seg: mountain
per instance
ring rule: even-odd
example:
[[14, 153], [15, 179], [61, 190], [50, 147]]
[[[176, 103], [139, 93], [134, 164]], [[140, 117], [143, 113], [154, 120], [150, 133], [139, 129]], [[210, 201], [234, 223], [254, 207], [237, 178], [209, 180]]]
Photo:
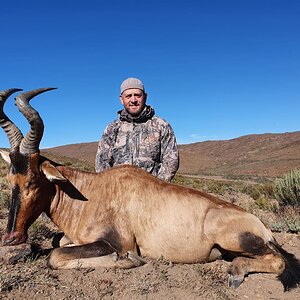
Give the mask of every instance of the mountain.
[[[179, 145], [180, 161], [179, 173], [195, 175], [222, 175], [220, 176], [234, 175], [239, 176], [244, 175], [270, 177], [278, 177], [292, 169], [300, 168], [300, 131], [295, 132], [281, 133], [252, 134], [229, 140], [211, 141], [200, 142], [183, 145]], [[88, 161], [94, 164], [98, 141], [90, 143], [84, 143], [67, 145], [46, 149], [43, 151]]]

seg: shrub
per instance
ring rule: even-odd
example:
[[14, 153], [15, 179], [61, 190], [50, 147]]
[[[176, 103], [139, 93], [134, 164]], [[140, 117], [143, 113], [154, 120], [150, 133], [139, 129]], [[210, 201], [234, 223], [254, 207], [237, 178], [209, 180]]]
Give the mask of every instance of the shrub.
[[270, 226], [272, 230], [282, 232], [299, 233], [300, 231], [300, 217], [299, 219], [300, 211], [300, 207], [284, 206], [282, 206], [277, 209], [273, 210], [276, 214], [277, 218], [271, 222]]
[[284, 175], [282, 179], [280, 179], [276, 180], [275, 185], [275, 195], [281, 206], [285, 206], [300, 207], [300, 170], [293, 170], [288, 173]]
[[272, 183], [267, 183], [263, 184], [246, 184], [246, 185], [242, 187], [241, 192], [248, 195], [255, 200], [259, 200], [260, 198], [264, 198], [269, 199], [274, 198], [274, 188]]
[[256, 206], [261, 209], [270, 211], [271, 209], [272, 211], [273, 205], [269, 198], [266, 197], [262, 195], [263, 196], [261, 196], [257, 199], [255, 201]]
[[191, 177], [187, 177], [182, 175], [176, 175], [173, 182], [179, 185], [190, 187], [209, 193], [212, 193], [220, 195], [224, 195], [226, 191], [227, 191], [231, 188], [228, 183], [220, 181], [209, 179]]

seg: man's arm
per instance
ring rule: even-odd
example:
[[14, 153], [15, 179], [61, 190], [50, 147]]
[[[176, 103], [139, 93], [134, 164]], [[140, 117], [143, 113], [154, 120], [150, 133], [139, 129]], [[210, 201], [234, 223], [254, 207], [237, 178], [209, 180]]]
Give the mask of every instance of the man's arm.
[[101, 139], [99, 142], [95, 161], [95, 168], [96, 172], [100, 172], [113, 166], [113, 163], [112, 150], [115, 138], [114, 127], [111, 123], [105, 129]]
[[172, 180], [176, 173], [179, 167], [179, 156], [177, 144], [175, 136], [173, 130], [169, 124], [168, 124], [166, 128], [163, 136], [161, 142], [161, 166], [158, 173], [157, 177], [164, 180], [169, 182]]

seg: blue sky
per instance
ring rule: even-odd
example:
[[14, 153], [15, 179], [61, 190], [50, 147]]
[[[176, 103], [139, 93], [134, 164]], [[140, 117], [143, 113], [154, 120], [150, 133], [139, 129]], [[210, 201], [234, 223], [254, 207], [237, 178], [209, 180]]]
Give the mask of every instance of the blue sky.
[[[45, 130], [41, 148], [99, 140], [106, 125], [116, 117], [116, 111], [122, 108], [118, 98], [120, 84], [126, 77], [138, 77], [144, 82], [148, 95], [148, 103], [154, 107], [157, 114], [171, 123], [179, 144], [210, 140], [223, 140], [250, 134], [291, 132], [299, 130], [300, 90], [300, 0], [195, 0], [171, 1], [155, 0], [103, 1], [99, 0], [73, 1], [66, 0], [32, 1], [0, 0], [0, 33], [1, 38], [0, 55], [1, 65], [0, 90], [16, 87], [29, 90], [41, 87], [57, 87], [58, 89], [39, 96], [31, 101], [44, 120]], [[15, 106], [12, 96], [5, 107], [6, 114], [26, 133], [29, 126]], [[9, 147], [5, 134], [0, 131], [0, 147]]]

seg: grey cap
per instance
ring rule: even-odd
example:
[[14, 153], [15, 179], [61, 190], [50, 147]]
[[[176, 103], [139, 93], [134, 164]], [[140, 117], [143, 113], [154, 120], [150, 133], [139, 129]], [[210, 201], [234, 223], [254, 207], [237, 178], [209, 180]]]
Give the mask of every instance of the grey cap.
[[125, 80], [124, 80], [121, 85], [120, 89], [121, 91], [121, 95], [125, 90], [130, 89], [139, 89], [145, 91], [144, 86], [141, 80], [140, 80], [136, 78], [129, 78]]

